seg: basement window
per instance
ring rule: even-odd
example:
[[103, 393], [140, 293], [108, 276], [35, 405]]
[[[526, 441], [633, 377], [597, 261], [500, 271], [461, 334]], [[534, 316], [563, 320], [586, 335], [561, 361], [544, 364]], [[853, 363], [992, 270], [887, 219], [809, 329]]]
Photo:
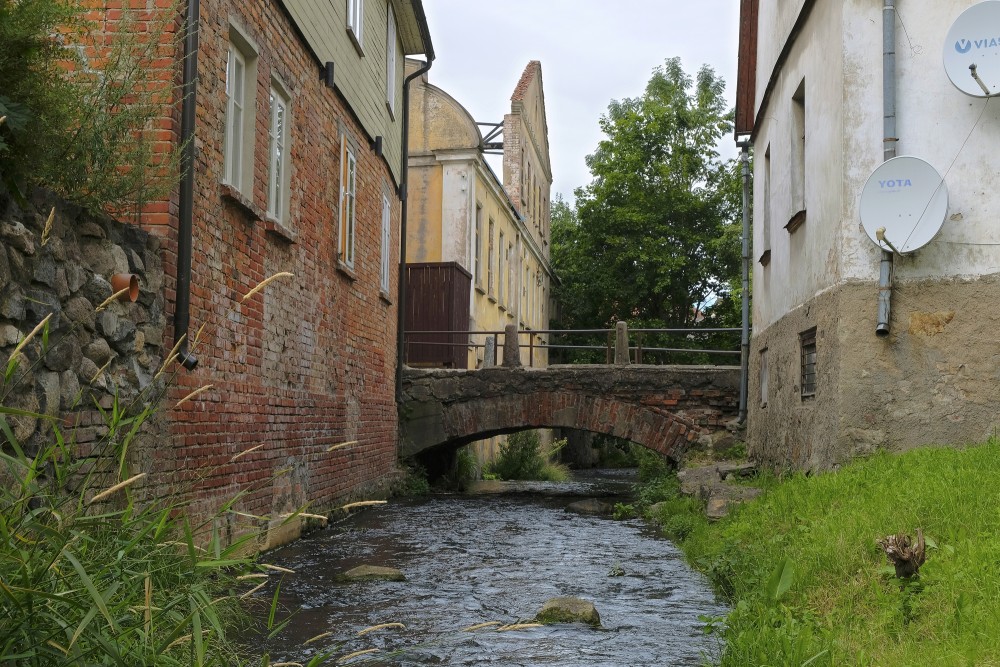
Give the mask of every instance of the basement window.
[[803, 401], [809, 398], [814, 398], [816, 394], [817, 374], [816, 365], [816, 327], [800, 333], [801, 367], [800, 396]]
[[768, 401], [769, 379], [768, 354], [768, 349], [765, 348], [760, 351], [760, 367], [759, 376], [760, 398], [760, 407], [763, 408], [767, 406]]

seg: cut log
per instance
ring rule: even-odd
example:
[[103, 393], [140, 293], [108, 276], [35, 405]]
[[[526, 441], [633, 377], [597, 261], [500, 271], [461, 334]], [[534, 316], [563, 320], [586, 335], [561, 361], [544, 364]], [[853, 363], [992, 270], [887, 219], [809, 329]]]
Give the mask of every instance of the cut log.
[[883, 549], [895, 569], [896, 577], [903, 579], [907, 579], [916, 575], [920, 567], [925, 561], [925, 541], [921, 529], [917, 528], [916, 542], [912, 542], [910, 537], [904, 533], [888, 536], [876, 542]]

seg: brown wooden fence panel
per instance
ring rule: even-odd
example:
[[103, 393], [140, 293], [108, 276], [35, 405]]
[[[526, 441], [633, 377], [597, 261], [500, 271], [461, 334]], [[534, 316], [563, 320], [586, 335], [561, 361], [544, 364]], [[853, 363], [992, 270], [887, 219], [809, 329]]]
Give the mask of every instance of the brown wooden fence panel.
[[435, 334], [406, 334], [405, 360], [408, 365], [454, 368], [468, 368], [468, 359], [470, 300], [472, 275], [455, 262], [441, 263], [422, 263], [408, 264], [406, 268], [407, 281], [405, 332], [426, 331], [455, 332]]

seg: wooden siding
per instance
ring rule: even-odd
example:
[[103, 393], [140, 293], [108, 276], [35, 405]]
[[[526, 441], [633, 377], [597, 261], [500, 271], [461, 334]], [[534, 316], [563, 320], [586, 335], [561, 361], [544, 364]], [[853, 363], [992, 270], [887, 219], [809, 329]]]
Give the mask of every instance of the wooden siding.
[[472, 275], [455, 262], [411, 264], [406, 265], [407, 283], [405, 331], [437, 331], [462, 333], [422, 334], [407, 334], [406, 340], [405, 363], [412, 366], [432, 366], [450, 368], [468, 368], [468, 336], [470, 308], [469, 296], [471, 289]]
[[[383, 153], [398, 185], [400, 179], [401, 151], [402, 86], [404, 73], [404, 53], [397, 28], [396, 105], [394, 114], [390, 114], [386, 101], [386, 38], [388, 18], [388, 0], [369, 0], [365, 2], [362, 26], [362, 56], [355, 47], [347, 27], [347, 0], [296, 0], [285, 4], [287, 10], [318, 59], [323, 63], [331, 61], [335, 63], [335, 85], [347, 101], [371, 139], [377, 136], [383, 136]], [[403, 18], [397, 13], [397, 27]]]
[[758, 16], [759, 0], [741, 0], [740, 27], [736, 105], [735, 133], [737, 137], [753, 132], [755, 112], [754, 108], [756, 89], [757, 48], [758, 32]]

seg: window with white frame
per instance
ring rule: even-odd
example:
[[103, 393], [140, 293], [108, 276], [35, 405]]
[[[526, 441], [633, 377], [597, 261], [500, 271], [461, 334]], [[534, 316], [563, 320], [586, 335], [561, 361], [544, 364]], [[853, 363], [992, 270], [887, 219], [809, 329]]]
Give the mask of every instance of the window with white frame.
[[391, 214], [391, 208], [390, 201], [387, 195], [383, 194], [382, 201], [382, 222], [381, 245], [381, 275], [380, 288], [383, 293], [388, 294], [390, 286]]
[[281, 222], [287, 222], [289, 171], [289, 97], [276, 82], [272, 87], [270, 93], [269, 156], [268, 199], [268, 215]]
[[342, 134], [340, 205], [340, 223], [339, 260], [352, 269], [355, 263], [355, 221], [357, 164], [355, 150], [346, 134]]
[[363, 45], [362, 36], [363, 26], [364, 0], [347, 0], [347, 27], [349, 32], [353, 37], [359, 49]]
[[395, 113], [396, 75], [397, 61], [396, 57], [397, 43], [397, 28], [393, 10], [390, 4], [388, 11], [386, 57], [387, 88], [386, 89], [387, 103], [390, 113]]
[[488, 247], [487, 260], [487, 293], [491, 296], [495, 295], [494, 253], [495, 253], [494, 239], [495, 235], [495, 221], [491, 218], [488, 223], [488, 238], [487, 243]]
[[256, 55], [251, 46], [236, 33], [232, 33], [228, 51], [225, 83], [226, 99], [226, 115], [223, 148], [224, 161], [223, 181], [249, 197], [252, 190], [253, 143], [254, 125], [253, 118], [256, 60]]

